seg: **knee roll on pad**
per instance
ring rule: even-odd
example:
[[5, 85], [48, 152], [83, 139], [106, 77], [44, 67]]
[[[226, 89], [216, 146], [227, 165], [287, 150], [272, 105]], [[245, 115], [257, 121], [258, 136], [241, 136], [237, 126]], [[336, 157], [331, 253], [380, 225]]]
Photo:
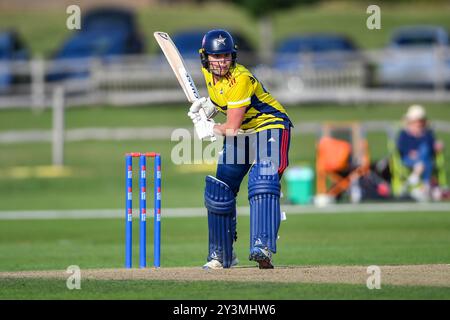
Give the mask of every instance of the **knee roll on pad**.
[[208, 211], [209, 245], [209, 249], [208, 260], [216, 259], [223, 263], [224, 268], [229, 268], [232, 260], [232, 246], [236, 231], [236, 202], [234, 194], [227, 184], [211, 176], [207, 176], [205, 180], [206, 184], [205, 191], [205, 205]]
[[268, 160], [263, 160], [252, 166], [250, 171], [248, 183], [248, 196], [250, 204], [250, 222], [251, 226], [250, 235], [250, 248], [256, 247], [268, 247], [274, 254], [276, 251], [276, 242], [281, 219], [280, 212], [280, 184], [277, 169], [272, 161]]

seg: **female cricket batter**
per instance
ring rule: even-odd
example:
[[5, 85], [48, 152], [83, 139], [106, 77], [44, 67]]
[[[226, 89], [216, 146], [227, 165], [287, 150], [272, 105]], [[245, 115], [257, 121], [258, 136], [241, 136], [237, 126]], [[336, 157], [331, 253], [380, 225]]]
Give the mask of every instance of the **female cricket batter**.
[[[280, 178], [288, 164], [291, 122], [284, 108], [244, 66], [236, 63], [237, 48], [230, 33], [224, 30], [210, 30], [203, 38], [200, 53], [202, 68], [210, 98], [202, 98], [193, 103], [188, 114], [194, 123], [196, 132], [200, 139], [212, 137], [216, 134], [225, 136], [223, 150], [220, 154], [215, 178], [207, 175], [205, 191], [205, 205], [208, 211], [209, 249], [207, 262], [202, 268], [209, 269], [229, 268], [239, 262], [233, 251], [233, 242], [237, 240], [236, 227], [236, 197], [243, 178], [249, 171], [248, 194], [250, 206], [250, 260], [256, 261], [261, 269], [273, 268], [272, 254], [276, 252], [276, 243], [280, 222]], [[218, 111], [226, 115], [226, 123], [216, 124], [212, 118]], [[199, 115], [202, 108], [207, 117]]]

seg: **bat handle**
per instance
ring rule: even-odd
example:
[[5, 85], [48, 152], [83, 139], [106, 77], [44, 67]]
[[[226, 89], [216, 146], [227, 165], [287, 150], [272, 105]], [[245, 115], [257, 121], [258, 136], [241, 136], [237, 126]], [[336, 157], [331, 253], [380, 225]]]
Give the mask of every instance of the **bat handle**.
[[201, 120], [206, 121], [208, 120], [206, 114], [205, 110], [202, 108], [200, 108], [198, 112], [199, 112], [201, 119]]

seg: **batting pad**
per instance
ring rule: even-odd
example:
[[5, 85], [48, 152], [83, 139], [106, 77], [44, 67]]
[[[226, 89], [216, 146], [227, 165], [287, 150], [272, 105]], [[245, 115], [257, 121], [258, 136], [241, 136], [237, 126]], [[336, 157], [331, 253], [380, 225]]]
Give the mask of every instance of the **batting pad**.
[[280, 184], [277, 169], [273, 162], [269, 160], [262, 160], [260, 163], [254, 164], [250, 170], [248, 185], [248, 195], [250, 206], [250, 248], [257, 247], [268, 247], [271, 252], [276, 253], [276, 241], [281, 219], [280, 208]]
[[205, 180], [206, 184], [205, 191], [205, 205], [208, 211], [209, 245], [209, 249], [208, 262], [212, 259], [216, 259], [222, 262], [224, 268], [228, 268], [231, 266], [232, 258], [232, 250], [233, 238], [235, 237], [236, 219], [236, 202], [234, 194], [227, 184], [211, 176], [207, 176]]

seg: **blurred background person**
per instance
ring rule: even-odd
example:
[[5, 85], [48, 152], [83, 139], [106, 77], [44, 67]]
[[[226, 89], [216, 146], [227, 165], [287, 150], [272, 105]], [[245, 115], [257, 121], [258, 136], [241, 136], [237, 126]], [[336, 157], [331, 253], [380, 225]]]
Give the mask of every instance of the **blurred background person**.
[[405, 115], [405, 127], [399, 134], [397, 142], [397, 148], [400, 154], [402, 162], [407, 168], [412, 169], [408, 179], [407, 186], [411, 187], [411, 195], [415, 200], [426, 201], [429, 199], [430, 191], [430, 184], [433, 171], [435, 152], [442, 150], [442, 144], [437, 142], [433, 131], [428, 125], [426, 112], [423, 106], [419, 105], [411, 105]]

